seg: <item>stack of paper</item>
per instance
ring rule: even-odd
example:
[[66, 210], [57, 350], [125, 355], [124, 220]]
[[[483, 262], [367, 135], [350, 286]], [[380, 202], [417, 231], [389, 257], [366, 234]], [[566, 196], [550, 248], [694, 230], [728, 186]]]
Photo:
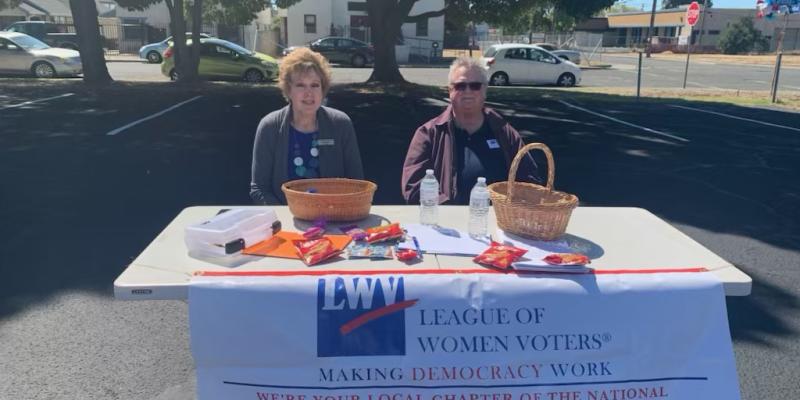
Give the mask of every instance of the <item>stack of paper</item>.
[[415, 249], [412, 237], [416, 238], [423, 253], [430, 254], [475, 256], [481, 253], [489, 247], [491, 242], [488, 237], [481, 240], [470, 237], [467, 233], [455, 229], [436, 226], [432, 226], [417, 224], [404, 224], [403, 227], [406, 231], [406, 241], [399, 244], [399, 248]]
[[525, 270], [549, 272], [584, 273], [592, 269], [583, 265], [555, 265], [547, 264], [543, 259], [548, 255], [555, 253], [572, 253], [575, 251], [570, 248], [566, 240], [546, 241], [540, 241], [523, 238], [519, 236], [507, 233], [498, 228], [497, 233], [497, 242], [507, 244], [527, 250], [527, 253], [518, 261], [512, 264], [513, 268], [519, 270]]

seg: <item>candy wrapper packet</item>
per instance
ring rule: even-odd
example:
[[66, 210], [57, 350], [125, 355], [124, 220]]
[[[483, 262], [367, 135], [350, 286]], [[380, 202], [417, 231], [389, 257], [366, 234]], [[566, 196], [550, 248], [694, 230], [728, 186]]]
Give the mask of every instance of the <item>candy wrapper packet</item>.
[[304, 231], [302, 235], [307, 240], [316, 239], [322, 237], [325, 232], [325, 230], [327, 223], [326, 219], [322, 218], [315, 220], [313, 225]]
[[336, 256], [340, 254], [342, 251], [336, 249], [330, 239], [323, 237], [324, 238], [309, 240], [307, 241], [297, 240], [293, 242], [298, 254], [305, 264], [309, 266], [317, 264], [323, 261]]
[[339, 228], [343, 233], [351, 237], [355, 241], [361, 241], [366, 239], [368, 235], [367, 232], [360, 228], [356, 225], [350, 225], [343, 227]]
[[393, 224], [370, 228], [366, 230], [367, 235], [368, 235], [366, 239], [368, 243], [373, 243], [391, 240], [395, 239], [399, 239], [403, 237], [405, 233], [400, 227], [399, 223], [393, 223]]
[[416, 250], [412, 249], [403, 249], [397, 248], [395, 251], [396, 256], [399, 261], [405, 261], [403, 262], [413, 261], [419, 259], [419, 254]]
[[490, 247], [481, 254], [474, 258], [473, 261], [483, 265], [487, 265], [503, 269], [508, 269], [514, 261], [518, 259], [527, 252], [527, 250], [495, 242], [492, 242]]
[[391, 259], [393, 255], [391, 246], [378, 244], [370, 244], [363, 242], [352, 241], [346, 250], [349, 258], [354, 258]]
[[554, 253], [556, 254], [551, 254], [543, 258], [543, 261], [551, 265], [585, 265], [591, 262], [589, 258], [585, 255], [577, 253]]

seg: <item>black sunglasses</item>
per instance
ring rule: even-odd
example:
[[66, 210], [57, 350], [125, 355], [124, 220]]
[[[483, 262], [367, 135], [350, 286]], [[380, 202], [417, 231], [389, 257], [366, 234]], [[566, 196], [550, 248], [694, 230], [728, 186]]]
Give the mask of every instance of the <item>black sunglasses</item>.
[[472, 91], [477, 91], [481, 90], [483, 86], [483, 82], [456, 82], [451, 85], [454, 90], [459, 91], [465, 91], [468, 86]]

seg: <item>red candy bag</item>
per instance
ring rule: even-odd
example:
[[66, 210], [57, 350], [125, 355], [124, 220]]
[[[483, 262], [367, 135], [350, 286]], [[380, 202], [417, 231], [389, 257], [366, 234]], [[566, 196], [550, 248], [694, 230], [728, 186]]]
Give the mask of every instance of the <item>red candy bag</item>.
[[366, 241], [369, 243], [373, 243], [385, 241], [402, 238], [404, 235], [404, 231], [400, 227], [399, 223], [393, 223], [393, 224], [382, 226], [370, 228], [366, 229], [367, 236]]
[[311, 266], [333, 257], [341, 253], [341, 250], [336, 249], [330, 239], [323, 237], [323, 238], [305, 241], [295, 240], [294, 244], [298, 254], [307, 266]]
[[508, 269], [514, 261], [515, 261], [527, 252], [527, 250], [495, 242], [492, 242], [490, 247], [472, 260], [480, 264], [492, 266], [503, 269]]
[[585, 265], [590, 263], [590, 259], [586, 256], [582, 254], [576, 253], [557, 253], [555, 254], [550, 254], [542, 259], [547, 263], [553, 265]]
[[410, 249], [397, 249], [395, 252], [396, 256], [399, 261], [409, 261], [417, 259], [419, 255], [416, 250]]

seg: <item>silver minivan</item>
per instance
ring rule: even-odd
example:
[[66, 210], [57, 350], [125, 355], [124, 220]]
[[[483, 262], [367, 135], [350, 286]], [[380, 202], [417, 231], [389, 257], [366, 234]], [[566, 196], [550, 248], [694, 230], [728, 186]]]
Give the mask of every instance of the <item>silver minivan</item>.
[[23, 33], [0, 31], [0, 74], [17, 74], [32, 75], [39, 78], [52, 78], [58, 76], [75, 76], [82, 73], [82, 64], [79, 51], [61, 48], [53, 48], [37, 39]]

